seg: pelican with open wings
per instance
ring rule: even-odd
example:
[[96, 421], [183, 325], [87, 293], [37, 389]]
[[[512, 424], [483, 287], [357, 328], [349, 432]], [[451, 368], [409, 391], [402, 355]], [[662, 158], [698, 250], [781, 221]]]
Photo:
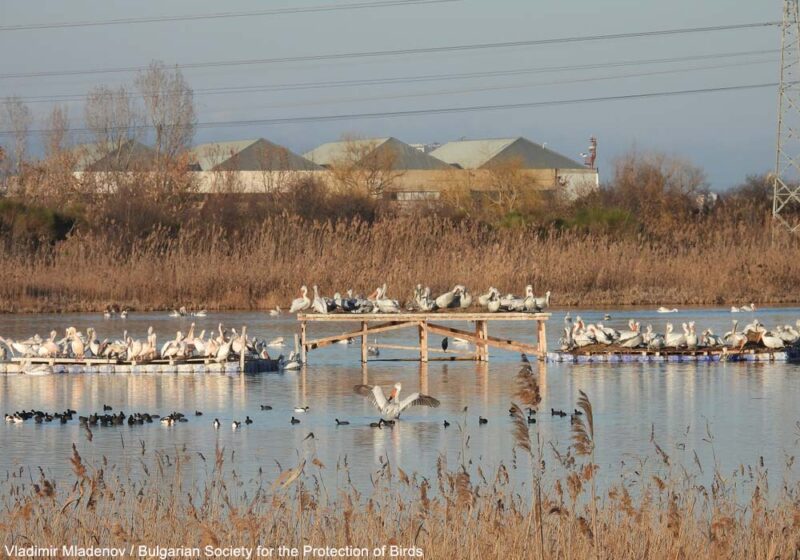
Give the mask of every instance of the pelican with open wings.
[[362, 396], [370, 397], [373, 403], [380, 412], [383, 420], [396, 420], [404, 410], [412, 406], [419, 406], [438, 407], [440, 403], [436, 398], [416, 392], [409, 395], [404, 399], [399, 399], [400, 392], [402, 387], [400, 383], [396, 383], [388, 398], [384, 394], [383, 389], [379, 386], [363, 385], [355, 385], [354, 392]]

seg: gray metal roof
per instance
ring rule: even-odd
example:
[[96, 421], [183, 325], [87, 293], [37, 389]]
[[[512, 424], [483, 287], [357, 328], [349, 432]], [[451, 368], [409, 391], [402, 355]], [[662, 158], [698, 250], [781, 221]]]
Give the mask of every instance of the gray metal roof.
[[208, 143], [196, 146], [190, 150], [190, 157], [198, 166], [201, 171], [217, 170], [238, 171], [260, 171], [317, 170], [321, 167], [284, 147], [260, 138], [248, 140]]
[[135, 167], [150, 165], [155, 157], [155, 150], [135, 140], [128, 140], [121, 143], [117, 148], [108, 143], [97, 142], [77, 145], [71, 151], [76, 156], [75, 171], [125, 171]]
[[498, 164], [504, 161], [518, 161], [523, 169], [584, 169], [584, 165], [578, 162], [522, 137], [512, 138], [469, 140], [450, 142], [433, 151], [430, 155], [448, 163], [465, 169], [476, 169]]
[[362, 161], [368, 157], [385, 154], [391, 159], [393, 169], [402, 170], [426, 170], [447, 169], [449, 165], [393, 137], [381, 138], [348, 140], [326, 143], [304, 154], [306, 158], [320, 165], [330, 167], [339, 162], [347, 162], [354, 157], [360, 157]]

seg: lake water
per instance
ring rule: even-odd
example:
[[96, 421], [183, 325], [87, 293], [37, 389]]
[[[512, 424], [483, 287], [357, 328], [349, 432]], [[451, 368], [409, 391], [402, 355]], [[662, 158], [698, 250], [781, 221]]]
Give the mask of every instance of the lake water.
[[[95, 427], [92, 442], [88, 442], [76, 420], [68, 424], [0, 423], [0, 471], [40, 466], [57, 480], [70, 475], [68, 458], [74, 442], [85, 459], [96, 462], [104, 455], [118, 462], [139, 455], [142, 440], [148, 449], [172, 453], [179, 446], [212, 458], [217, 445], [235, 453], [237, 473], [252, 477], [261, 467], [268, 477], [277, 473], [276, 460], [285, 466], [296, 464], [298, 455], [315, 451], [324, 464], [333, 465], [347, 456], [353, 478], [366, 484], [385, 456], [408, 472], [434, 474], [439, 454], [444, 454], [452, 466], [459, 463], [462, 450], [488, 473], [501, 462], [512, 461], [512, 435], [508, 413], [520, 356], [493, 350], [488, 365], [471, 362], [372, 362], [362, 369], [359, 345], [337, 345], [310, 353], [308, 366], [301, 371], [243, 376], [193, 375], [99, 375], [0, 376], [0, 411], [27, 409], [57, 411], [72, 408], [85, 415], [111, 405], [116, 412], [185, 413], [190, 421], [169, 428], [156, 423], [139, 426]], [[763, 459], [773, 478], [782, 476], [787, 455], [795, 455], [800, 415], [800, 365], [781, 363], [639, 363], [633, 364], [539, 364], [543, 399], [536, 429], [544, 440], [565, 451], [570, 439], [570, 419], [550, 416], [550, 408], [573, 410], [580, 389], [588, 393], [594, 408], [598, 463], [605, 479], [614, 480], [639, 457], [653, 455], [650, 430], [674, 462], [692, 465], [694, 450], [706, 467], [716, 458], [723, 473]], [[100, 315], [0, 315], [0, 335], [16, 338], [73, 325], [81, 329], [94, 325], [100, 338], [121, 336], [124, 329], [140, 338], [152, 324], [163, 343], [179, 329], [186, 331], [190, 321], [156, 314], [133, 314], [127, 319], [104, 320]], [[594, 322], [609, 312], [613, 318], [605, 323], [622, 329], [630, 316], [663, 331], [665, 321], [698, 321], [698, 331], [710, 326], [719, 334], [729, 329], [732, 317], [748, 323], [754, 315], [767, 325], [794, 323], [800, 316], [797, 308], [779, 308], [734, 315], [727, 310], [693, 309], [673, 315], [659, 315], [650, 310], [570, 310]], [[408, 411], [393, 429], [377, 430], [367, 425], [378, 418], [367, 400], [353, 393], [353, 385], [364, 382], [388, 387], [399, 380], [405, 393], [420, 390], [441, 400], [439, 409], [416, 408]], [[272, 318], [262, 313], [214, 313], [197, 321], [197, 329], [248, 325], [248, 334], [266, 338], [283, 336], [290, 341], [298, 326], [292, 317]], [[490, 333], [533, 341], [534, 323], [491, 323]], [[548, 330], [550, 348], [556, 347], [565, 312], [554, 311]], [[380, 336], [380, 343], [413, 344], [415, 334], [400, 331]], [[311, 337], [341, 333], [346, 325], [312, 324]], [[243, 420], [249, 415], [255, 423], [233, 432], [231, 420]], [[403, 352], [382, 349], [381, 358], [401, 357]], [[466, 420], [467, 445], [456, 427]], [[294, 414], [293, 407], [310, 405], [307, 414]], [[336, 427], [334, 418], [351, 421], [349, 426]], [[212, 419], [219, 418], [223, 428], [213, 430]], [[478, 426], [479, 415], [489, 419], [489, 424]], [[301, 424], [289, 424], [293, 414], [301, 419]], [[274, 410], [260, 411], [261, 404], [270, 404]], [[438, 345], [441, 337], [432, 336], [431, 345]], [[713, 434], [713, 450], [706, 428]], [[445, 418], [453, 424], [445, 430]]]

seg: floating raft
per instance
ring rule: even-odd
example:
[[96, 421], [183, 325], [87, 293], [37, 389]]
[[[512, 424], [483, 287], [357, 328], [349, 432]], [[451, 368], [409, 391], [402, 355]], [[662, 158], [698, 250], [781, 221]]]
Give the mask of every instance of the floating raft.
[[23, 374], [36, 375], [59, 374], [67, 373], [74, 374], [186, 374], [224, 374], [229, 375], [246, 373], [250, 374], [257, 373], [275, 372], [279, 370], [278, 360], [254, 358], [220, 363], [204, 358], [193, 358], [179, 361], [155, 360], [144, 363], [129, 362], [121, 360], [89, 358], [85, 359], [65, 358], [14, 358], [9, 361], [0, 362], [0, 375]]
[[642, 363], [659, 362], [791, 362], [800, 361], [800, 349], [795, 347], [775, 350], [749, 344], [742, 349], [720, 348], [699, 348], [694, 350], [682, 349], [663, 349], [658, 351], [643, 349], [633, 349], [610, 346], [594, 345], [570, 351], [547, 352], [546, 361], [557, 363], [631, 363], [638, 362]]

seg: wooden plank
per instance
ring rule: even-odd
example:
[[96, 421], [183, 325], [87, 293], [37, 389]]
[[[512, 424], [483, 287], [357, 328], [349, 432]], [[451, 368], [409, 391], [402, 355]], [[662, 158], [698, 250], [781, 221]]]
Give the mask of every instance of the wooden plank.
[[430, 313], [366, 313], [362, 314], [344, 313], [313, 314], [303, 313], [297, 315], [297, 321], [334, 322], [415, 321], [424, 321], [432, 319], [439, 321], [474, 321], [478, 320], [511, 321], [524, 321], [549, 320], [551, 313], [529, 313], [511, 312], [507, 313], [469, 312], [434, 312]]
[[[539, 356], [538, 347], [525, 343], [512, 340], [508, 340], [487, 336], [484, 343], [488, 346], [493, 346], [501, 349], [518, 352], [523, 352]], [[480, 342], [473, 333], [453, 328], [428, 323], [428, 331], [445, 336], [457, 336], [475, 344]]]
[[[363, 331], [360, 329], [358, 330], [322, 338], [311, 340], [306, 343], [308, 350], [319, 349], [334, 344], [343, 340], [353, 339], [362, 335]], [[412, 327], [417, 323], [407, 322], [392, 321], [375, 326], [367, 328], [368, 335], [376, 334], [389, 331]]]

